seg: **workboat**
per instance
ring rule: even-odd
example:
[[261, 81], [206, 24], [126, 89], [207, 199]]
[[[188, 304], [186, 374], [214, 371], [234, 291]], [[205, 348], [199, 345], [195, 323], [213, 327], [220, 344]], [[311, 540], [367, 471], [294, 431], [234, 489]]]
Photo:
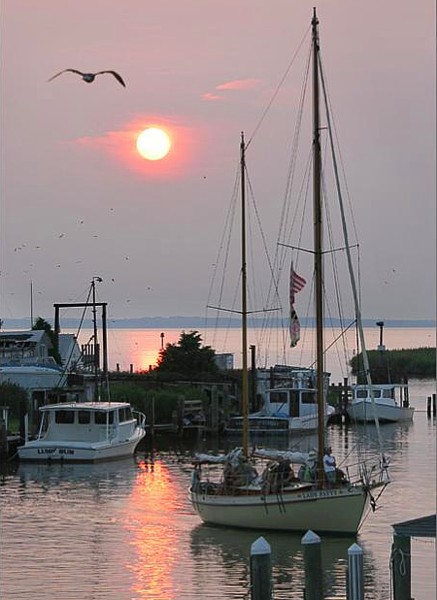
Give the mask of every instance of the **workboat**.
[[347, 408], [347, 414], [352, 421], [361, 422], [369, 422], [373, 423], [376, 415], [380, 423], [408, 422], [413, 420], [414, 408], [410, 406], [409, 401], [408, 384], [397, 384], [393, 383], [378, 384], [372, 383], [371, 386], [362, 384], [352, 385], [351, 388], [352, 396]]
[[[129, 402], [111, 401], [109, 382], [106, 331], [106, 303], [96, 302], [95, 283], [103, 280], [99, 277], [93, 277], [86, 303], [75, 304], [55, 304], [55, 332], [58, 336], [60, 329], [59, 308], [73, 307], [92, 308], [94, 329], [92, 349], [89, 356], [93, 372], [93, 400], [85, 399], [78, 401], [47, 404], [40, 407], [41, 418], [37, 435], [31, 439], [26, 437], [24, 445], [17, 448], [20, 461], [36, 461], [93, 462], [123, 458], [133, 455], [136, 447], [145, 434], [145, 414], [134, 410]], [[103, 352], [103, 370], [100, 369], [100, 346], [97, 333], [97, 306], [102, 306]]]
[[[324, 310], [325, 286], [323, 260], [326, 251], [323, 246], [322, 225], [322, 185], [321, 132], [325, 129], [332, 135], [330, 116], [327, 105], [327, 128], [320, 125], [319, 86], [324, 82], [321, 69], [318, 19], [314, 8], [312, 23], [313, 122], [312, 127], [313, 179], [313, 231], [314, 291], [317, 339], [316, 343], [315, 386], [317, 393], [317, 447], [308, 452], [297, 452], [249, 448], [247, 329], [247, 276], [245, 206], [246, 142], [242, 133], [240, 144], [241, 216], [242, 225], [241, 258], [242, 393], [242, 445], [223, 455], [196, 454], [193, 458], [193, 469], [188, 493], [193, 509], [205, 523], [224, 526], [265, 530], [302, 531], [312, 530], [316, 532], [335, 534], [356, 534], [369, 506], [375, 508], [377, 500], [389, 481], [387, 459], [382, 451], [373, 457], [368, 450], [353, 457], [353, 464], [330, 468], [329, 477], [325, 461], [331, 450], [325, 446], [324, 339]], [[362, 349], [365, 371], [371, 378], [365, 346], [356, 284], [350, 256], [350, 246], [342, 212], [341, 220], [356, 318]], [[292, 347], [299, 338], [295, 314], [290, 329]], [[300, 286], [295, 286], [294, 293], [302, 288], [304, 279], [300, 277]], [[295, 271], [292, 262], [291, 275]]]
[[93, 462], [123, 458], [133, 455], [136, 447], [145, 434], [145, 415], [133, 410], [128, 402], [76, 402], [47, 405], [39, 408], [42, 416], [38, 433], [35, 439], [26, 441], [24, 445], [18, 448], [19, 459], [23, 461], [36, 461]]

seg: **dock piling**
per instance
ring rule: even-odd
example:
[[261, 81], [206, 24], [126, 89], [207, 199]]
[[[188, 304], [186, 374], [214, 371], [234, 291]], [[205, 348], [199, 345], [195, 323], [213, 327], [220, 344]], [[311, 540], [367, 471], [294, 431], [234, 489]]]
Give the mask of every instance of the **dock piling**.
[[250, 558], [250, 576], [251, 600], [271, 600], [272, 596], [271, 548], [267, 541], [261, 536], [251, 545]]
[[390, 560], [394, 594], [394, 600], [411, 600], [411, 538], [409, 537], [394, 534]]
[[361, 548], [358, 544], [354, 543], [348, 548], [348, 562], [347, 585], [347, 600], [364, 600], [364, 584], [363, 561], [363, 552]]
[[323, 600], [323, 582], [322, 571], [321, 548], [321, 539], [317, 534], [310, 530], [302, 537], [301, 543], [303, 548], [305, 575], [305, 600]]
[[427, 401], [427, 414], [428, 418], [430, 418], [432, 413], [433, 418], [434, 417], [436, 416], [436, 396], [435, 392], [432, 396], [428, 396]]

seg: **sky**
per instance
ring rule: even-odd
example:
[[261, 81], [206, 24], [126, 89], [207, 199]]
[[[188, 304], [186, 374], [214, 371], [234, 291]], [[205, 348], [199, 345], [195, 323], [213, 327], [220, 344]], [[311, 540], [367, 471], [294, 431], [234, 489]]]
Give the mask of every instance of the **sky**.
[[[91, 278], [99, 276], [98, 299], [108, 302], [110, 317], [201, 316], [205, 311], [214, 265], [235, 180], [241, 130], [253, 141], [247, 158], [265, 230], [272, 239], [278, 227], [288, 159], [285, 150], [291, 136], [290, 108], [297, 106], [300, 84], [287, 78], [276, 95], [280, 83], [310, 25], [314, 3], [306, 0], [183, 0], [123, 0], [1, 0], [1, 60], [0, 318], [7, 319], [29, 316], [31, 288], [33, 314], [52, 319], [54, 303], [85, 301]], [[329, 77], [329, 87], [360, 243], [363, 317], [379, 319], [435, 319], [436, 240], [435, 135], [435, 1], [414, 3], [409, 0], [323, 0], [317, 5], [323, 63]], [[137, 135], [149, 126], [162, 127], [173, 142], [169, 154], [161, 160], [145, 160], [135, 147]], [[112, 69], [124, 77], [125, 89], [108, 73], [88, 84], [75, 74], [66, 72], [48, 83], [48, 79], [67, 67], [89, 72]]]

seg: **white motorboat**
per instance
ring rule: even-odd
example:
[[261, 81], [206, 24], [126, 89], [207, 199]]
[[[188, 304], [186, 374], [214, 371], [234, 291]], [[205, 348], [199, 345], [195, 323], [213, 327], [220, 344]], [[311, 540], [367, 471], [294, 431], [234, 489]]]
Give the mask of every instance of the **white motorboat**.
[[373, 382], [371, 386], [362, 384], [351, 386], [352, 396], [350, 403], [347, 408], [347, 414], [352, 421], [363, 422], [375, 422], [375, 414], [380, 423], [400, 422], [413, 421], [414, 408], [409, 405], [408, 384], [374, 384]]
[[[312, 383], [301, 378], [295, 387], [279, 387], [266, 390], [263, 395], [263, 405], [260, 411], [248, 414], [249, 432], [258, 434], [309, 433], [317, 431], [318, 425], [317, 390]], [[225, 433], [231, 434], [242, 433], [243, 427], [243, 416], [238, 416], [230, 419], [225, 428]], [[324, 420], [324, 426], [326, 426], [335, 409], [327, 404], [325, 399]]]
[[18, 447], [18, 458], [23, 461], [35, 461], [94, 462], [122, 458], [133, 455], [136, 447], [145, 434], [145, 415], [133, 410], [128, 402], [78, 402], [76, 403], [62, 403], [44, 406], [40, 408], [42, 416], [38, 433], [35, 439], [26, 441], [23, 446]]
[[[316, 376], [318, 426], [317, 430], [318, 448], [308, 453], [277, 452], [260, 452], [256, 449], [249, 453], [248, 382], [247, 347], [247, 282], [245, 204], [246, 145], [242, 134], [240, 145], [242, 238], [241, 251], [242, 382], [242, 447], [235, 449], [224, 456], [198, 455], [194, 457], [189, 497], [194, 510], [205, 523], [225, 526], [267, 530], [300, 531], [312, 530], [317, 532], [349, 534], [357, 532], [367, 507], [371, 504], [374, 509], [376, 502], [371, 491], [379, 487], [378, 498], [389, 480], [387, 462], [383, 454], [375, 458], [359, 456], [354, 467], [343, 467], [337, 470], [333, 482], [325, 476], [323, 458], [325, 446], [324, 349], [324, 297], [323, 258], [325, 251], [322, 242], [322, 190], [321, 127], [319, 105], [319, 87], [323, 79], [321, 71], [318, 20], [314, 9], [312, 28], [313, 115], [312, 133], [313, 169], [313, 195], [314, 267], [316, 330], [317, 334], [315, 372]], [[357, 289], [350, 257], [350, 247], [344, 221], [344, 210], [341, 218], [357, 323], [366, 371], [370, 373], [364, 341]], [[291, 347], [295, 346], [299, 338], [297, 317], [291, 310]], [[328, 132], [332, 133], [329, 111], [327, 105]], [[269, 461], [259, 469], [255, 460]]]

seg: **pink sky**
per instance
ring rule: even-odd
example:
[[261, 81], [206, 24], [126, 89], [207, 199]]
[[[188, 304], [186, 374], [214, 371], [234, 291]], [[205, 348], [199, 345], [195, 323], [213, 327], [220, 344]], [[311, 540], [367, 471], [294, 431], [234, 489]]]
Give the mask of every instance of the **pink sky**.
[[[98, 296], [109, 303], [112, 318], [203, 314], [238, 161], [240, 131], [246, 131], [247, 140], [256, 131], [247, 162], [267, 236], [273, 242], [278, 229], [292, 127], [289, 111], [297, 105], [301, 71], [285, 82], [260, 129], [255, 130], [292, 57], [310, 25], [313, 1], [207, 0], [162, 1], [4, 0], [2, 4], [2, 100], [0, 318], [17, 318], [29, 315], [29, 288], [33, 281], [35, 314], [52, 318], [54, 302], [82, 301], [93, 275], [103, 277]], [[362, 257], [363, 317], [380, 319], [418, 319], [435, 317], [435, 2], [329, 0], [318, 5], [323, 65], [327, 74], [359, 235]], [[173, 148], [167, 159], [151, 163], [141, 159], [135, 151], [135, 134], [151, 124], [166, 126], [173, 136]], [[108, 75], [88, 84], [69, 72], [48, 83], [48, 78], [65, 68], [93, 71], [112, 68], [124, 76], [126, 90]]]

